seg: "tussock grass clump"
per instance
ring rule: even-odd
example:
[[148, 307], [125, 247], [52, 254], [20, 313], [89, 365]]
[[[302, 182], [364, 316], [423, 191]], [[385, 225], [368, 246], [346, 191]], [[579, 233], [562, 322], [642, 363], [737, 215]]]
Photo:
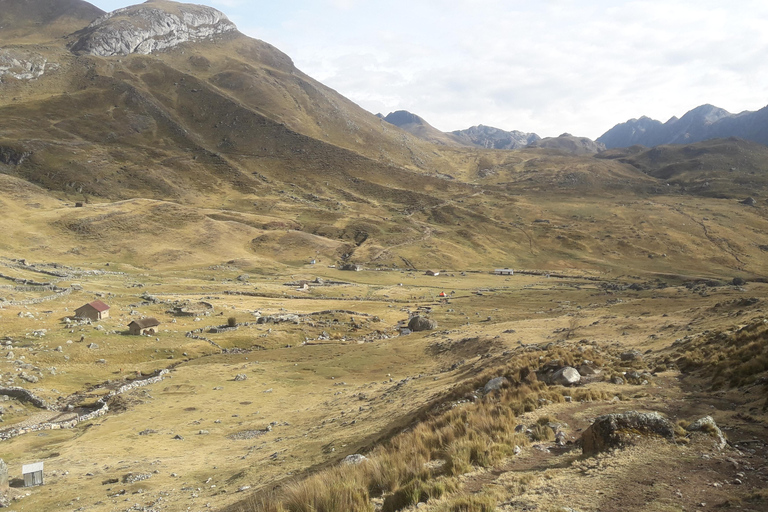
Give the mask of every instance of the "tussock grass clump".
[[437, 512], [496, 512], [496, 497], [485, 495], [465, 495], [453, 499], [447, 503], [443, 504], [436, 509]]
[[[351, 467], [339, 467], [319, 473], [307, 479], [288, 485], [282, 500], [282, 507], [288, 512], [313, 512], [374, 511], [364, 478], [366, 473]], [[281, 508], [276, 508], [272, 510], [279, 512]]]
[[675, 346], [678, 359], [675, 361], [680, 370], [686, 373], [709, 373], [712, 389], [740, 387], [754, 383], [759, 375], [768, 371], [768, 323], [761, 317], [735, 332], [718, 332], [679, 343]]
[[[497, 393], [426, 418], [409, 430], [392, 438], [367, 454], [368, 460], [359, 465], [331, 468], [286, 486], [277, 494], [252, 498], [244, 510], [258, 512], [343, 512], [372, 510], [371, 497], [384, 496], [383, 512], [395, 512], [418, 503], [448, 497], [436, 510], [478, 512], [495, 510], [496, 499], [490, 494], [450, 497], [458, 491], [457, 476], [470, 472], [476, 467], [492, 467], [514, 453], [515, 447], [529, 445], [528, 437], [515, 431], [517, 415], [536, 410], [544, 403], [563, 403], [565, 392], [584, 398], [607, 398], [604, 393], [551, 387], [530, 377], [536, 374], [530, 369], [538, 367], [540, 353], [531, 353], [516, 359], [514, 365], [483, 374], [449, 395], [454, 399], [476, 389], [493, 377], [504, 375], [511, 384]], [[533, 429], [533, 440], [552, 441], [556, 432], [547, 424], [557, 422], [556, 418], [544, 415]], [[585, 350], [584, 358], [595, 360], [596, 356]], [[557, 356], [564, 360], [568, 352], [560, 351]]]

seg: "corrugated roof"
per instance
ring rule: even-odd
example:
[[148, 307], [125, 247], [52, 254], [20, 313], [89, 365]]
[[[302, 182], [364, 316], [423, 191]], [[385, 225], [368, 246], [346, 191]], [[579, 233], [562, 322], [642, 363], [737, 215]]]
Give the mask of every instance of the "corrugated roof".
[[98, 311], [102, 312], [107, 310], [111, 308], [106, 304], [99, 300], [97, 300], [90, 303], [88, 304]]
[[146, 318], [132, 321], [129, 325], [129, 328], [132, 324], [136, 324], [140, 329], [144, 329], [150, 327], [154, 327], [160, 325], [160, 323], [157, 319], [150, 317], [151, 318]]
[[110, 309], [110, 306], [109, 306], [101, 301], [97, 300], [82, 306], [75, 311], [77, 311], [87, 306], [89, 306], [93, 308], [97, 311], [99, 312], [103, 312]]
[[24, 465], [22, 467], [22, 474], [27, 474], [36, 472], [41, 471], [43, 471], [44, 467], [44, 462], [39, 462], [37, 463], [30, 464]]

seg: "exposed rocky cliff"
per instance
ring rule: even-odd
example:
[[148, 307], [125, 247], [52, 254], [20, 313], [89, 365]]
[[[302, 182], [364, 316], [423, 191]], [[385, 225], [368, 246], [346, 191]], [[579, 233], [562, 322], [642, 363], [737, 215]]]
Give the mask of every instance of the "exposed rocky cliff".
[[237, 31], [236, 26], [222, 13], [215, 9], [205, 6], [159, 1], [154, 1], [139, 5], [116, 10], [98, 18], [78, 34], [79, 38], [70, 46], [73, 52], [90, 54], [104, 57], [130, 54], [134, 53], [147, 54], [177, 46], [183, 43], [210, 39], [222, 34]]
[[0, 82], [7, 77], [11, 77], [18, 80], [29, 80], [38, 78], [45, 74], [46, 70], [54, 70], [59, 68], [58, 63], [51, 63], [44, 57], [37, 53], [19, 49], [4, 49], [0, 48]]
[[458, 130], [450, 133], [466, 144], [487, 149], [515, 149], [522, 148], [541, 139], [536, 133], [527, 133], [515, 130], [509, 131], [483, 125], [479, 125], [463, 130]]
[[617, 125], [596, 140], [605, 144], [607, 148], [627, 147], [639, 144], [648, 147], [669, 144], [688, 144], [716, 138], [738, 137], [768, 145], [768, 107], [755, 112], [745, 112], [734, 114], [712, 105], [702, 105], [688, 112], [682, 118], [673, 117], [665, 123], [643, 116]]

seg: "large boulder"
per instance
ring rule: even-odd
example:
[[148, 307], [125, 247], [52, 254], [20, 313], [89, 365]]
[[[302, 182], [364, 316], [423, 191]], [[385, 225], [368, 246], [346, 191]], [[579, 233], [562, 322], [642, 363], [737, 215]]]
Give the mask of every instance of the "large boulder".
[[422, 316], [415, 316], [409, 320], [408, 327], [413, 332], [433, 330], [437, 328], [437, 322]]
[[674, 439], [674, 425], [668, 420], [656, 412], [644, 413], [633, 411], [623, 413], [606, 415], [598, 417], [592, 425], [584, 431], [581, 438], [583, 453], [587, 455], [592, 455], [615, 448], [620, 448], [628, 445], [638, 439], [645, 437], [661, 437], [670, 440]]
[[483, 392], [487, 394], [494, 391], [500, 390], [503, 386], [509, 382], [505, 377], [497, 377], [488, 381], [484, 387]]
[[690, 432], [703, 432], [708, 434], [715, 438], [715, 448], [722, 450], [727, 446], [727, 440], [719, 427], [711, 416], [707, 416], [696, 420], [685, 429]]
[[560, 369], [553, 374], [550, 380], [552, 384], [567, 386], [572, 386], [579, 383], [581, 379], [581, 375], [575, 368], [568, 366]]

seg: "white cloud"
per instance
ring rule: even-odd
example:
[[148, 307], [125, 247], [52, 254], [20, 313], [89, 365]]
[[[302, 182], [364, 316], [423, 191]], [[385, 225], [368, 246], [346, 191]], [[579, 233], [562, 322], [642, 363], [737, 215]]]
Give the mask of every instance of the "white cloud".
[[409, 109], [444, 131], [481, 124], [536, 132], [545, 137], [566, 131], [595, 138], [615, 124], [644, 114], [665, 121], [705, 102], [734, 111], [762, 108], [768, 101], [768, 67], [763, 63], [768, 47], [768, 4], [762, 0], [746, 0], [725, 4], [719, 0], [597, 0], [593, 1], [553, 0], [538, 2], [515, 0], [391, 0], [385, 3], [368, 0], [288, 0], [282, 3], [221, 0], [211, 3], [225, 11], [244, 32], [273, 44], [291, 56], [299, 68], [373, 112]]

